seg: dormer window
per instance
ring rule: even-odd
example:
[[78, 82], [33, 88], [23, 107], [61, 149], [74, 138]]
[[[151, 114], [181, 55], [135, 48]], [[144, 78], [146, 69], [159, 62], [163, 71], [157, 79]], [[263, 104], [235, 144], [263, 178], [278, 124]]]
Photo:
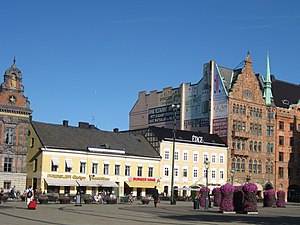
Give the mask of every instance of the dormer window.
[[285, 100], [282, 100], [282, 103], [285, 105], [289, 105], [289, 101], [287, 99], [283, 99]]

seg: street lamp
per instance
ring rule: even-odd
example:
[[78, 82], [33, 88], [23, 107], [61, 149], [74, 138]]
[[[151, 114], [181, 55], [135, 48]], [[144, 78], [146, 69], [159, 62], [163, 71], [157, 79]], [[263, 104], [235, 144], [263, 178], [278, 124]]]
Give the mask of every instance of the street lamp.
[[251, 180], [252, 174], [251, 172], [248, 176], [247, 174], [246, 181], [249, 182]]
[[174, 165], [175, 151], [176, 127], [176, 113], [180, 106], [179, 104], [173, 104], [172, 107], [174, 114], [173, 134], [173, 143], [172, 160], [172, 166], [171, 173], [172, 171], [171, 178], [171, 195], [170, 204], [172, 205], [176, 205], [176, 200], [174, 194]]
[[204, 162], [206, 171], [206, 196], [205, 201], [206, 199], [205, 204], [205, 210], [208, 210], [209, 204], [209, 198], [208, 183], [208, 171], [210, 163], [207, 157]]
[[233, 185], [234, 181], [235, 170], [233, 168], [231, 171], [231, 185]]

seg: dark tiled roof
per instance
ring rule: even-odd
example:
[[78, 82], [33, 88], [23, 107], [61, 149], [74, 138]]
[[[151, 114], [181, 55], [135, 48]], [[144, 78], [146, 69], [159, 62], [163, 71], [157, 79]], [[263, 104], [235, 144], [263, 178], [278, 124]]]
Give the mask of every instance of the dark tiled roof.
[[100, 130], [96, 128], [82, 128], [71, 126], [67, 126], [54, 124], [44, 123], [32, 121], [31, 123], [38, 136], [41, 141], [43, 146], [48, 147], [73, 150], [88, 151], [87, 148], [90, 147], [102, 147], [106, 145], [108, 150], [113, 149], [125, 150], [125, 154], [129, 155], [151, 157], [155, 157], [159, 158], [159, 155], [148, 142], [143, 135], [138, 134], [124, 133], [120, 133], [104, 131]]
[[221, 76], [223, 80], [223, 82], [226, 88], [227, 92], [229, 91], [230, 86], [233, 73], [232, 74], [233, 70], [220, 66], [218, 66], [220, 73]]
[[272, 91], [274, 100], [274, 104], [278, 107], [285, 108], [289, 108], [289, 105], [293, 104], [297, 104], [300, 98], [300, 86], [295, 84], [289, 83], [284, 81], [276, 80], [274, 76], [271, 76], [272, 86]]
[[[216, 134], [209, 134], [205, 133], [188, 131], [182, 130], [176, 130], [176, 141], [178, 141], [182, 140], [182, 142], [191, 142], [192, 140], [192, 135], [204, 137], [203, 138], [204, 143], [199, 143], [199, 144], [206, 145], [227, 146], [225, 142]], [[173, 129], [166, 128], [162, 127], [158, 127], [150, 126], [149, 129], [161, 140], [172, 139], [173, 137]], [[198, 143], [193, 142], [193, 144], [198, 144]]]

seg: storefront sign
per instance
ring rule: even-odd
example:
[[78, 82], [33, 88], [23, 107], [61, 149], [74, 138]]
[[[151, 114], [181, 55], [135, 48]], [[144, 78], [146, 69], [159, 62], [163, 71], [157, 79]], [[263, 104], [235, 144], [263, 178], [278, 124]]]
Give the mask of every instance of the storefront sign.
[[197, 136], [193, 135], [192, 138], [192, 142], [201, 143], [203, 143], [204, 139], [203, 141], [203, 137], [199, 136]]
[[90, 179], [93, 180], [110, 180], [110, 178], [102, 177], [94, 177], [92, 175]]
[[150, 178], [136, 177], [131, 177], [130, 176], [129, 181], [145, 181], [152, 182], [156, 182], [156, 179], [154, 178]]
[[50, 178], [65, 179], [75, 179], [80, 180], [84, 180], [87, 178], [84, 176], [70, 175], [56, 174], [48, 174], [47, 177]]

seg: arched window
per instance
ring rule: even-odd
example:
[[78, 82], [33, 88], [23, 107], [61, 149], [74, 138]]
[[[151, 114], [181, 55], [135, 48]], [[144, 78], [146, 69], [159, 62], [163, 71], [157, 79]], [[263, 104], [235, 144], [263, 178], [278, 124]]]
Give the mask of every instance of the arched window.
[[245, 150], [245, 140], [242, 140], [242, 150]]
[[273, 153], [274, 151], [274, 144], [272, 142], [270, 145], [270, 152]]
[[269, 168], [270, 170], [269, 165], [268, 161], [267, 160], [265, 167], [265, 173], [269, 173]]
[[250, 141], [249, 150], [252, 151], [253, 149], [253, 141]]
[[261, 173], [262, 171], [262, 165], [260, 160], [259, 160], [257, 165], [258, 173]]
[[240, 112], [239, 112], [242, 116], [243, 112], [243, 107], [244, 106], [240, 105]]
[[257, 162], [258, 161], [254, 160], [253, 167], [253, 172], [256, 173], [257, 173]]
[[246, 115], [246, 106], [244, 106], [243, 109], [243, 115]]
[[258, 151], [261, 152], [262, 150], [262, 143], [260, 141], [258, 144]]
[[270, 153], [270, 143], [267, 143], [266, 148], [267, 153]]
[[257, 141], [255, 141], [254, 144], [254, 151], [257, 151]]
[[231, 169], [234, 170], [235, 170], [236, 164], [236, 158], [232, 158]]
[[240, 171], [241, 159], [239, 158], [237, 158], [236, 169], [237, 173], [238, 172]]
[[236, 110], [236, 104], [234, 102], [233, 107], [233, 111], [235, 114]]
[[241, 142], [240, 144], [241, 140], [239, 139], [237, 139], [237, 149], [240, 149], [241, 147]]
[[251, 158], [249, 161], [249, 173], [252, 173], [253, 167], [253, 162]]
[[245, 170], [245, 159], [242, 159], [241, 168], [241, 172], [243, 172], [244, 174]]

